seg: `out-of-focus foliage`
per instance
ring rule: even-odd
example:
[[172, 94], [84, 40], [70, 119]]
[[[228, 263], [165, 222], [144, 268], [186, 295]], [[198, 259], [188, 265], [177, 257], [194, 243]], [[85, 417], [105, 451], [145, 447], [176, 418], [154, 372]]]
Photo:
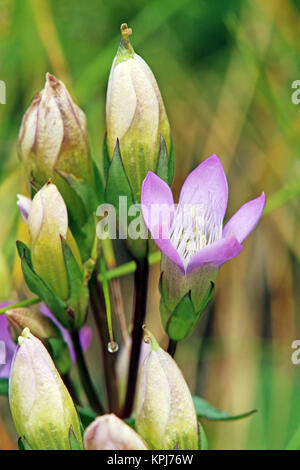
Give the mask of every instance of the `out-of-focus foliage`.
[[[257, 407], [258, 412], [245, 420], [236, 422], [204, 422], [210, 448], [300, 448], [299, 424], [300, 420], [300, 366], [291, 364], [292, 340], [300, 339], [299, 318], [300, 245], [299, 238], [300, 106], [291, 102], [292, 82], [300, 78], [300, 2], [295, 0], [152, 0], [101, 0], [1, 0], [0, 33], [0, 79], [5, 81], [7, 89], [6, 105], [0, 105], [0, 295], [3, 300], [15, 300], [25, 293], [15, 247], [16, 236], [26, 242], [24, 227], [18, 216], [15, 203], [17, 194], [26, 190], [24, 174], [17, 157], [16, 142], [21, 119], [32, 98], [43, 87], [46, 71], [51, 72], [66, 83], [74, 98], [87, 114], [94, 160], [100, 165], [105, 122], [105, 93], [110, 66], [119, 42], [119, 25], [126, 20], [133, 29], [132, 42], [136, 51], [149, 63], [157, 78], [167, 110], [173, 134], [176, 167], [174, 189], [177, 195], [186, 175], [199, 161], [213, 153], [218, 153], [227, 172], [230, 187], [229, 216], [244, 202], [265, 191], [268, 201], [265, 215], [258, 228], [247, 241], [241, 255], [222, 268], [218, 282], [216, 299], [192, 338], [178, 346], [178, 360], [193, 391], [203, 396], [216, 406], [233, 414]], [[158, 311], [158, 265], [152, 269], [147, 325], [163, 340]], [[0, 448], [13, 448], [12, 431], [6, 398], [0, 397]], [[122, 282], [127, 312], [131, 312], [131, 279], [125, 277]], [[94, 367], [94, 375], [101, 384], [96, 349], [89, 359]]]

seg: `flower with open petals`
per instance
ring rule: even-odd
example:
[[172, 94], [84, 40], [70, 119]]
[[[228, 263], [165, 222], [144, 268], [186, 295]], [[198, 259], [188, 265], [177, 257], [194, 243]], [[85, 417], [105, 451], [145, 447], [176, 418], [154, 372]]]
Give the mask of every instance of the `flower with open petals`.
[[265, 205], [265, 194], [263, 193], [257, 198], [246, 203], [239, 209], [223, 227], [223, 221], [227, 207], [228, 195], [228, 187], [226, 177], [221, 162], [217, 156], [213, 155], [200, 164], [187, 178], [182, 187], [179, 200], [179, 204], [175, 207], [172, 193], [168, 185], [154, 173], [149, 172], [143, 183], [141, 199], [144, 220], [155, 241], [162, 253], [162, 265], [161, 290], [162, 294], [161, 311], [165, 328], [171, 317], [183, 296], [188, 296], [193, 308], [189, 316], [189, 321], [179, 322], [184, 324], [183, 331], [185, 336], [189, 333], [207, 304], [220, 266], [240, 253], [242, 249], [242, 243], [255, 227], [263, 212]]

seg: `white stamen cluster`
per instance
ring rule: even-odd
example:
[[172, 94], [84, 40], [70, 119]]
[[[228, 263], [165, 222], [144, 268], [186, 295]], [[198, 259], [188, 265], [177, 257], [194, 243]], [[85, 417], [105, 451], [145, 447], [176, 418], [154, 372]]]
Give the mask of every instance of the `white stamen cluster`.
[[212, 203], [205, 206], [201, 204], [197, 205], [186, 204], [184, 205], [178, 205], [175, 212], [173, 222], [169, 234], [170, 240], [172, 244], [177, 251], [186, 270], [189, 262], [193, 255], [197, 253], [206, 246], [218, 241], [222, 238], [222, 220], [215, 208], [215, 204]]

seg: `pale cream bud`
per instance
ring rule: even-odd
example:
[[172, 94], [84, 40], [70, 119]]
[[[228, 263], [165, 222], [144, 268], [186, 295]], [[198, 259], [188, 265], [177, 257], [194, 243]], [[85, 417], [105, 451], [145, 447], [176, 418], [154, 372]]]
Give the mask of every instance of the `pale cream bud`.
[[27, 327], [19, 338], [19, 345], [15, 355], [10, 375], [9, 396], [10, 407], [15, 426], [19, 437], [24, 438], [33, 450], [70, 450], [69, 434], [71, 426], [80, 446], [82, 446], [80, 423], [74, 404], [51, 358], [43, 344], [29, 332]]
[[143, 59], [135, 53], [129, 41], [130, 30], [125, 23], [121, 26], [122, 40], [117, 54], [112, 65], [108, 84], [106, 108], [108, 155], [112, 158], [117, 139], [119, 140], [121, 155], [125, 170], [134, 193], [139, 201], [142, 183], [148, 171], [155, 171], [157, 164], [160, 145], [160, 136], [162, 135], [164, 139], [169, 153], [171, 144], [170, 127], [160, 92], [152, 71]]
[[168, 353], [161, 349], [155, 339], [149, 334], [151, 340], [152, 350], [145, 359], [140, 375], [139, 379], [135, 426], [138, 432], [146, 441], [152, 449], [159, 450], [198, 450], [198, 427], [197, 418], [190, 391], [181, 372], [176, 363]]
[[86, 450], [148, 450], [142, 438], [129, 426], [119, 418], [113, 414], [106, 414], [94, 420], [85, 431], [84, 440]]
[[61, 237], [65, 239], [70, 247], [77, 262], [81, 265], [79, 250], [73, 237], [68, 227], [68, 215], [65, 203], [56, 186], [50, 182], [39, 190], [32, 201], [31, 207], [28, 218], [28, 227], [29, 231], [32, 262], [35, 270], [50, 286], [61, 299], [67, 299], [69, 294], [69, 289], [68, 280], [62, 246], [62, 242]]

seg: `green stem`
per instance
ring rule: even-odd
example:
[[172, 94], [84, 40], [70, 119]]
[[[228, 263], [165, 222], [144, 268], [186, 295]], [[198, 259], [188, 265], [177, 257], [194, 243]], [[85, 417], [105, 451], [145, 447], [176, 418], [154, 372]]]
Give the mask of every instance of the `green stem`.
[[[108, 281], [112, 279], [121, 277], [135, 272], [137, 268], [137, 265], [135, 261], [132, 261], [107, 271], [106, 274], [106, 278]], [[159, 251], [155, 251], [157, 252], [151, 253], [148, 257], [148, 263], [150, 266], [160, 261], [161, 257], [161, 252]], [[98, 278], [99, 282], [103, 282], [103, 278], [101, 274], [100, 274]]]
[[109, 410], [117, 414], [119, 411], [119, 403], [118, 390], [115, 366], [116, 360], [116, 354], [110, 353], [107, 346], [110, 340], [107, 325], [107, 320], [105, 312], [105, 303], [103, 290], [101, 284], [98, 283], [96, 274], [93, 274], [89, 284], [91, 306], [100, 341], [103, 361], [103, 365]]
[[73, 344], [76, 358], [76, 361], [79, 373], [80, 378], [91, 408], [98, 414], [102, 414], [105, 412], [103, 407], [96, 393], [88, 371], [84, 356], [81, 345], [78, 331], [72, 331], [71, 334]]
[[146, 314], [147, 294], [149, 271], [149, 266], [148, 259], [147, 257], [142, 261], [137, 263], [137, 268], [135, 272], [135, 306], [133, 326], [132, 337], [132, 343], [129, 368], [128, 374], [126, 395], [124, 407], [122, 413], [122, 418], [129, 418], [132, 412], [134, 403], [138, 371], [142, 338], [143, 336], [143, 326]]
[[175, 341], [171, 339], [170, 338], [168, 346], [167, 351], [173, 358], [176, 352], [177, 345], [177, 341]]
[[38, 297], [34, 297], [34, 298], [21, 301], [14, 304], [9, 305], [0, 309], [0, 314], [4, 314], [7, 310], [15, 309], [16, 308], [27, 307], [35, 304], [41, 302], [41, 299]]

